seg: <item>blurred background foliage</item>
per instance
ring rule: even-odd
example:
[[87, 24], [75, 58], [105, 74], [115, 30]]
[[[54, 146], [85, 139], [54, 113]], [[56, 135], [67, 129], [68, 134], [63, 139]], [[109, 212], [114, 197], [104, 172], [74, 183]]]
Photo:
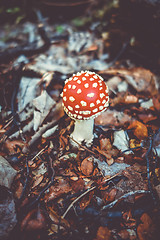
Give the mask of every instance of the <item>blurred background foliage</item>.
[[105, 46], [110, 52], [111, 56], [116, 56], [124, 44], [128, 43], [129, 51], [124, 51], [128, 58], [140, 65], [142, 61], [146, 63], [146, 67], [152, 68], [153, 72], [160, 64], [160, 35], [159, 31], [160, 27], [160, 1], [152, 0], [0, 0], [0, 26], [6, 23], [11, 24], [15, 24], [22, 23], [26, 21], [37, 22], [37, 17], [35, 13], [36, 8], [40, 10], [44, 19], [51, 23], [59, 23], [57, 31], [62, 32], [64, 31], [64, 26], [60, 24], [69, 22], [80, 30], [89, 30], [93, 31], [101, 37], [105, 42]]

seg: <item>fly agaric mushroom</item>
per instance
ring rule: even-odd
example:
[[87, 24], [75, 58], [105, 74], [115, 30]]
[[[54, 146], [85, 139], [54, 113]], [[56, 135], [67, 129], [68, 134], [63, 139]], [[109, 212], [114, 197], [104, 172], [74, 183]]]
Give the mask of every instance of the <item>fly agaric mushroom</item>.
[[106, 110], [109, 104], [108, 88], [104, 82], [102, 77], [95, 73], [90, 71], [81, 71], [71, 77], [65, 81], [65, 85], [63, 91], [61, 95], [63, 99], [63, 104], [64, 110], [69, 117], [75, 120], [74, 132], [70, 135], [73, 139], [80, 143], [83, 141], [89, 146], [92, 142], [94, 136], [93, 135], [94, 118]]

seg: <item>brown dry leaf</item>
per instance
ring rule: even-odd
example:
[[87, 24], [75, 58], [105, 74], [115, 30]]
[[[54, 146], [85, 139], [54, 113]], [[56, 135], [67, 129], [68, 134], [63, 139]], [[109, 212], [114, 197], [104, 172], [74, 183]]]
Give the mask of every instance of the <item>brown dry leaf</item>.
[[138, 103], [138, 98], [137, 97], [133, 95], [127, 95], [129, 94], [125, 95], [124, 99], [124, 103], [127, 104], [133, 104]]
[[128, 129], [133, 129], [133, 134], [140, 140], [142, 140], [148, 137], [148, 130], [146, 126], [142, 123], [138, 121], [133, 121], [128, 127]]
[[90, 203], [93, 198], [93, 196], [94, 192], [92, 190], [90, 193], [84, 196], [80, 202], [80, 207], [81, 209], [85, 209]]
[[23, 148], [25, 144], [24, 143], [22, 140], [14, 140], [10, 141], [8, 138], [5, 142], [5, 147], [9, 153], [10, 154], [14, 154], [20, 151], [20, 148]]
[[144, 213], [141, 217], [140, 219], [142, 223], [138, 225], [137, 229], [137, 233], [139, 238], [139, 240], [151, 240], [156, 239], [153, 237], [155, 237], [154, 235], [155, 227], [152, 221], [152, 220], [148, 214]]
[[100, 72], [100, 73], [107, 74], [118, 75], [122, 77], [124, 77], [128, 84], [130, 84], [137, 92], [141, 92], [143, 91], [148, 92], [153, 96], [158, 93], [158, 82], [154, 74], [149, 70], [142, 68], [138, 67], [140, 68], [125, 69], [108, 69]]
[[118, 235], [122, 238], [120, 239], [127, 240], [129, 239], [129, 234], [127, 230], [128, 229], [125, 229], [121, 230], [119, 233], [118, 231]]
[[130, 139], [129, 144], [130, 148], [134, 148], [142, 146], [141, 145], [141, 143], [135, 139]]
[[101, 226], [98, 228], [96, 240], [111, 240], [112, 238], [110, 230], [109, 231], [108, 227], [103, 227]]
[[18, 182], [17, 187], [17, 188], [14, 194], [16, 198], [20, 199], [19, 198], [21, 197], [23, 190], [24, 187], [22, 183], [20, 182]]
[[38, 186], [42, 181], [44, 177], [43, 175], [37, 175], [33, 177], [33, 182], [34, 180], [32, 187], [32, 189]]
[[[114, 163], [114, 159], [112, 157], [112, 150], [108, 151], [99, 149], [99, 147], [97, 146], [92, 149], [94, 149], [99, 153], [102, 155], [100, 157], [104, 156], [106, 162], [107, 162], [109, 166], [113, 164]], [[99, 160], [103, 161], [104, 159], [100, 160], [102, 159]]]
[[47, 225], [45, 216], [42, 210], [38, 208], [39, 209], [34, 209], [27, 214], [21, 223], [21, 230], [24, 231], [33, 231], [38, 230], [38, 231], [42, 229], [46, 229]]
[[61, 178], [59, 178], [58, 180], [57, 178], [57, 183], [53, 186], [51, 186], [48, 193], [46, 193], [45, 197], [45, 201], [47, 202], [52, 200], [56, 198], [61, 196], [62, 195], [67, 193], [71, 191], [72, 189], [69, 184], [65, 179]]
[[160, 184], [155, 187], [157, 194], [159, 198], [160, 201]]
[[84, 175], [88, 176], [92, 174], [93, 170], [93, 159], [92, 159], [89, 157], [88, 157], [84, 159], [81, 164], [81, 170]]
[[124, 220], [123, 224], [129, 228], [137, 227], [136, 226], [136, 221], [132, 216], [131, 210], [126, 212], [123, 214], [123, 220]]
[[145, 124], [149, 122], [157, 119], [157, 116], [152, 115], [151, 113], [147, 114], [143, 113], [139, 113], [138, 116], [140, 121], [141, 120], [144, 122], [142, 123], [146, 123]]
[[108, 126], [112, 126], [112, 128], [116, 126], [121, 127], [119, 126], [123, 126], [126, 122], [130, 122], [132, 118], [128, 115], [122, 112], [119, 112], [115, 110], [109, 110], [108, 108], [108, 110], [102, 113], [96, 118], [95, 119], [95, 124], [97, 125]]
[[160, 168], [156, 168], [155, 171], [156, 176], [159, 182], [160, 182]]
[[[123, 172], [124, 177], [128, 178], [125, 180], [120, 180], [117, 184], [117, 189], [118, 189], [116, 197], [117, 198], [121, 197], [124, 194], [129, 192], [130, 191], [144, 190], [148, 190], [148, 186], [146, 182], [144, 180], [141, 174], [141, 173], [138, 172], [140, 170], [135, 167], [135, 166], [131, 166], [127, 168], [126, 168]], [[130, 197], [129, 201], [132, 202], [134, 202], [134, 198]], [[137, 169], [138, 171], [136, 171]]]
[[158, 111], [160, 111], [160, 95], [159, 94], [153, 97], [153, 102], [154, 108]]
[[76, 181], [70, 181], [71, 183], [72, 189], [74, 192], [78, 192], [84, 190], [85, 186], [85, 183], [83, 179], [79, 179]]
[[118, 104], [119, 106], [119, 104], [123, 105], [121, 104], [125, 105], [130, 104], [134, 104], [138, 103], [138, 98], [136, 96], [132, 95], [131, 95], [128, 93], [120, 93], [117, 95], [118, 96], [112, 99], [110, 99], [110, 106], [113, 107], [114, 107]]
[[105, 200], [109, 202], [110, 202], [114, 201], [117, 193], [117, 190], [118, 189], [115, 188], [111, 189], [111, 191], [106, 195], [106, 199]]
[[104, 138], [100, 139], [99, 143], [100, 141], [100, 149], [103, 150], [107, 150], [107, 151], [112, 149], [112, 146], [109, 138]]
[[16, 176], [17, 172], [8, 162], [6, 159], [1, 156], [0, 157], [0, 185], [10, 188], [15, 176]]

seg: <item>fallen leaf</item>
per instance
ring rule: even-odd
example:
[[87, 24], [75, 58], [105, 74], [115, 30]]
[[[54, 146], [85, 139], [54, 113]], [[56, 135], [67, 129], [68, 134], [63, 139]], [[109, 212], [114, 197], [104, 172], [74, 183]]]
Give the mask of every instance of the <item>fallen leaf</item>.
[[117, 189], [115, 188], [111, 189], [112, 190], [108, 193], [106, 194], [108, 195], [105, 195], [106, 200], [105, 198], [105, 200], [109, 202], [110, 202], [114, 201], [117, 193]]
[[54, 184], [56, 185], [50, 187], [49, 192], [46, 193], [45, 197], [45, 201], [48, 202], [54, 199], [63, 195], [64, 194], [66, 194], [72, 190], [72, 189], [69, 184], [65, 179], [61, 178], [57, 179], [57, 184]]
[[141, 217], [140, 219], [142, 223], [139, 224], [137, 228], [137, 232], [139, 239], [140, 240], [154, 240], [155, 238], [154, 234], [155, 230], [155, 227], [153, 223], [151, 218], [150, 217], [147, 213], [144, 213]]
[[156, 110], [159, 111], [160, 111], [160, 98], [159, 94], [153, 97], [153, 104]]
[[120, 69], [108, 69], [100, 72], [100, 73], [107, 74], [118, 75], [122, 77], [124, 77], [128, 84], [132, 86], [137, 92], [141, 92], [143, 91], [148, 92], [153, 96], [158, 93], [158, 81], [156, 77], [150, 70], [142, 68], [138, 67], [140, 68], [135, 68], [129, 69], [129, 70], [124, 68]]
[[125, 229], [121, 230], [119, 233], [118, 231], [118, 235], [122, 238], [120, 239], [127, 240], [129, 239], [129, 234], [127, 230], [128, 229]]
[[132, 118], [128, 115], [122, 112], [119, 112], [115, 110], [109, 110], [108, 108], [108, 110], [102, 113], [97, 117], [95, 119], [95, 123], [96, 125], [107, 126], [105, 125], [110, 126], [112, 126], [112, 128], [116, 126], [121, 127], [119, 126], [123, 126], [126, 122], [130, 122]]
[[138, 121], [133, 121], [128, 127], [128, 129], [132, 129], [133, 130], [133, 134], [140, 140], [142, 140], [148, 137], [148, 130], [146, 126], [142, 123]]
[[140, 147], [141, 145], [140, 141], [138, 141], [135, 139], [130, 139], [129, 144], [131, 149], [132, 148]]
[[46, 220], [44, 213], [41, 209], [37, 208], [39, 209], [34, 209], [29, 212], [22, 221], [21, 224], [21, 231], [39, 231], [43, 229], [46, 229], [47, 225]]
[[155, 187], [157, 194], [159, 198], [160, 201], [160, 184]]
[[96, 240], [111, 240], [112, 238], [110, 230], [109, 231], [108, 227], [103, 227], [101, 226], [98, 228]]
[[100, 139], [99, 143], [100, 141], [100, 149], [103, 150], [107, 150], [108, 151], [112, 149], [112, 146], [109, 138], [104, 138]]
[[7, 151], [8, 151], [10, 155], [13, 154], [14, 154], [20, 151], [21, 148], [23, 148], [25, 144], [24, 143], [22, 140], [14, 140], [10, 141], [8, 138], [5, 142], [5, 147]]
[[151, 113], [147, 114], [143, 113], [139, 113], [138, 116], [139, 120], [143, 121], [144, 125], [145, 124], [149, 122], [157, 119], [157, 116], [152, 115]]
[[81, 199], [80, 203], [80, 207], [81, 209], [85, 209], [91, 202], [91, 201], [93, 198], [94, 192], [92, 191], [86, 195]]
[[123, 221], [124, 219], [123, 224], [123, 225], [127, 227], [127, 228], [131, 228], [136, 227], [136, 221], [133, 217], [131, 211], [132, 210], [124, 212], [123, 217]]
[[88, 176], [92, 174], [93, 170], [93, 159], [92, 159], [88, 157], [84, 159], [81, 164], [81, 170], [84, 175]]
[[15, 176], [16, 176], [17, 172], [8, 162], [6, 159], [1, 156], [0, 157], [0, 185], [10, 188]]
[[33, 177], [33, 182], [32, 189], [38, 186], [43, 180], [44, 176], [42, 175], [35, 175], [37, 176]]

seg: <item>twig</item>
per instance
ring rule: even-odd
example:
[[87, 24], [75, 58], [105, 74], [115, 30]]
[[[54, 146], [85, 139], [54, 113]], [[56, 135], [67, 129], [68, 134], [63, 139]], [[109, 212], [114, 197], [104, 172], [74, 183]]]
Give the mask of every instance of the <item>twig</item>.
[[26, 176], [25, 183], [23, 189], [23, 190], [19, 199], [18, 202], [19, 203], [22, 199], [26, 190], [28, 184], [29, 172], [28, 160], [26, 160], [27, 176], [26, 174]]
[[6, 129], [13, 121], [13, 116], [11, 116], [11, 117], [5, 125], [5, 127], [4, 125], [2, 129]]
[[145, 154], [147, 169], [147, 173], [148, 185], [149, 191], [150, 191], [155, 205], [157, 205], [157, 201], [152, 188], [150, 177], [150, 164], [149, 155], [152, 151], [153, 144], [153, 140], [150, 136], [149, 141], [149, 147], [147, 153]]
[[82, 148], [91, 153], [94, 155], [96, 155], [96, 153], [90, 150], [86, 147], [82, 145], [73, 138], [71, 136], [67, 135], [67, 137], [68, 137], [72, 140], [78, 145]]
[[89, 0], [81, 1], [83, 0], [76, 2], [75, 1], [69, 2], [70, 1], [64, 2], [66, 1], [62, 2], [58, 2], [60, 1], [55, 2], [51, 1], [43, 0], [41, 1], [43, 2], [47, 5], [52, 6], [59, 6], [60, 7], [71, 6], [69, 7], [73, 6], [77, 6], [90, 3], [94, 2], [94, 0]]
[[62, 216], [62, 218], [66, 218], [65, 217], [69, 211], [79, 199], [80, 199], [88, 193], [95, 189], [97, 187], [95, 186], [92, 187], [88, 189], [86, 189], [88, 190], [83, 193], [71, 203], [65, 212]]
[[[74, 205], [78, 200], [79, 202], [79, 198], [80, 199], [88, 193], [96, 188], [99, 188], [101, 186], [96, 187], [98, 186], [94, 186], [88, 189], [73, 201], [69, 206], [65, 212], [62, 216], [62, 218], [66, 218], [65, 217], [71, 208], [75, 206]], [[101, 184], [102, 185], [107, 182], [108, 182], [112, 179], [119, 175], [121, 173], [118, 173], [108, 179], [107, 178], [104, 183], [103, 181]]]
[[113, 207], [117, 202], [123, 199], [127, 198], [131, 196], [133, 196], [137, 194], [149, 194], [150, 192], [151, 191], [141, 190], [135, 190], [137, 191], [132, 191], [127, 193], [115, 200], [109, 204], [103, 207], [101, 211], [104, 212], [102, 211], [108, 210], [108, 209]]
[[39, 202], [39, 201], [42, 196], [46, 191], [46, 190], [50, 188], [54, 181], [55, 173], [53, 166], [53, 162], [51, 158], [50, 159], [50, 166], [52, 173], [51, 179], [50, 179], [44, 188], [39, 194], [37, 198], [27, 206], [28, 208], [32, 206], [38, 202]]
[[46, 146], [37, 153], [31, 160], [32, 161], [37, 157], [43, 153], [48, 147], [48, 145]]

